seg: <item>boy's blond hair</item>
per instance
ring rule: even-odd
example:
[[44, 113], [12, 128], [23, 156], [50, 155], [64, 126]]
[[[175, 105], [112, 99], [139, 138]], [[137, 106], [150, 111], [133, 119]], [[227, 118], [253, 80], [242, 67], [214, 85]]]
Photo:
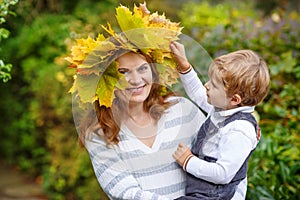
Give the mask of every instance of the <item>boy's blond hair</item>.
[[209, 74], [220, 73], [225, 89], [227, 96], [230, 97], [236, 94], [240, 95], [242, 101], [239, 106], [252, 106], [256, 105], [262, 101], [266, 96], [268, 92], [270, 80], [270, 76], [268, 67], [265, 61], [257, 55], [257, 54], [250, 50], [239, 50], [216, 58], [211, 65], [209, 70]]

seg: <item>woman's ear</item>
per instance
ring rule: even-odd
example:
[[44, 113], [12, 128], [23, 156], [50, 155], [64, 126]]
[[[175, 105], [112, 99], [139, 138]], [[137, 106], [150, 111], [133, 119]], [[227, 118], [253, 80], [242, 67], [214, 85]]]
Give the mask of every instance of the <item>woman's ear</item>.
[[238, 94], [234, 94], [233, 97], [232, 97], [230, 102], [232, 106], [236, 106], [240, 104], [242, 100], [240, 95]]

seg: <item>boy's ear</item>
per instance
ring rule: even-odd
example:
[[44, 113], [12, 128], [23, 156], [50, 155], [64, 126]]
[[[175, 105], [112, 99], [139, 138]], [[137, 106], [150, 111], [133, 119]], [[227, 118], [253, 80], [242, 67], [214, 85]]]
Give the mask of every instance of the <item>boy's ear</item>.
[[240, 95], [238, 94], [234, 94], [232, 98], [231, 97], [231, 101], [230, 101], [233, 106], [236, 106], [240, 104], [242, 100]]

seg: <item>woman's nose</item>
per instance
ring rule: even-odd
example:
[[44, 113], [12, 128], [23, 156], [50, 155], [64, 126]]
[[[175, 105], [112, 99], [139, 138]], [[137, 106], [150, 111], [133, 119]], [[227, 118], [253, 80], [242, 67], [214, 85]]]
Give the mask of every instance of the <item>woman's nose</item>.
[[127, 79], [128, 83], [132, 85], [136, 85], [140, 84], [142, 79], [140, 75], [136, 72], [130, 72], [132, 73], [128, 74]]

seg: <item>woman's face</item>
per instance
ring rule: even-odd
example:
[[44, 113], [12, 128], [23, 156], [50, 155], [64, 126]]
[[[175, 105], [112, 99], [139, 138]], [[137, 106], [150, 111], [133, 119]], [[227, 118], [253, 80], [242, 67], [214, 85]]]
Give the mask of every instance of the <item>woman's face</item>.
[[116, 60], [119, 64], [118, 71], [123, 74], [125, 75], [126, 80], [128, 83], [128, 85], [125, 90], [121, 90], [122, 95], [125, 99], [124, 100], [128, 101], [130, 104], [143, 103], [149, 95], [151, 88], [153, 80], [151, 68], [147, 61], [146, 60], [142, 55], [130, 52], [123, 55]]

